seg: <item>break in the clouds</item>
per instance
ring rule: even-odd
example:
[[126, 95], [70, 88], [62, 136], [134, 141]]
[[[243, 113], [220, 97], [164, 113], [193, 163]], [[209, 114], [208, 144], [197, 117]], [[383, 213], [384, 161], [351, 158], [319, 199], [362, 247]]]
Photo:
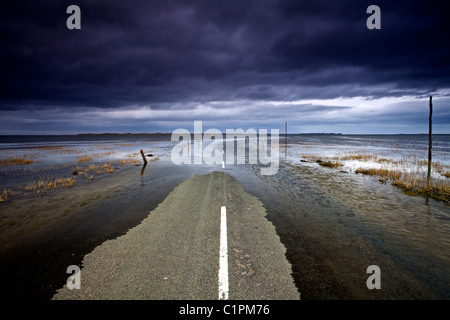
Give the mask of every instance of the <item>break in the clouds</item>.
[[[395, 133], [418, 133], [427, 131], [428, 97], [433, 94], [435, 133], [448, 133], [450, 121], [450, 28], [448, 20], [450, 5], [435, 1], [381, 1], [245, 0], [63, 1], [17, 1], [2, 1], [1, 8], [1, 73], [0, 134], [33, 134], [95, 132], [170, 132], [179, 127], [192, 128], [194, 120], [203, 120], [205, 126], [219, 128], [282, 128], [287, 120], [291, 132]], [[81, 8], [81, 30], [70, 30], [66, 28], [67, 6], [75, 4]], [[376, 3], [381, 9], [381, 30], [370, 30], [366, 27], [367, 7]]]

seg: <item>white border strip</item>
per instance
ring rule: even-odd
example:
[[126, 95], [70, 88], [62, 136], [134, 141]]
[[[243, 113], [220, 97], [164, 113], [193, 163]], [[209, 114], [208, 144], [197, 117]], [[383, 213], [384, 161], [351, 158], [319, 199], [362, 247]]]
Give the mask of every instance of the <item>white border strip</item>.
[[228, 292], [229, 288], [228, 281], [228, 260], [227, 237], [227, 226], [226, 207], [222, 205], [221, 209], [220, 232], [220, 250], [219, 273], [219, 300], [228, 300]]

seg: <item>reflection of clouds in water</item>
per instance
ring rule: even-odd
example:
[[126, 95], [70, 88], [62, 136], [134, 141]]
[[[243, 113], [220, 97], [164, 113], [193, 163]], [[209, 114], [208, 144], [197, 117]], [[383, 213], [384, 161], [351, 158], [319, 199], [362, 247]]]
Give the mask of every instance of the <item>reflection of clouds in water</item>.
[[164, 141], [148, 142], [150, 141], [134, 142], [125, 142], [121, 143], [117, 141], [108, 142], [78, 143], [68, 142], [55, 144], [53, 143], [37, 143], [15, 144], [2, 144], [0, 148], [6, 148], [1, 150], [0, 159], [13, 158], [29, 158], [35, 161], [34, 165], [39, 166], [55, 164], [76, 163], [78, 159], [85, 156], [90, 158], [92, 162], [101, 161], [117, 161], [133, 157], [140, 157], [139, 150], [143, 148], [145, 152], [151, 152], [160, 158], [168, 157], [170, 155], [169, 151], [172, 147], [171, 142]]
[[143, 149], [147, 153], [151, 153], [155, 156], [150, 158], [152, 162], [169, 158], [172, 145], [171, 141], [151, 141], [144, 139], [129, 141], [116, 140], [108, 141], [72, 141], [17, 143], [0, 144], [0, 160], [11, 159], [30, 159], [33, 163], [20, 165], [12, 165], [0, 167], [0, 174], [2, 182], [2, 187], [18, 194], [23, 194], [26, 186], [39, 180], [63, 178], [76, 178], [76, 185], [82, 185], [109, 175], [117, 173], [126, 169], [142, 165], [142, 159], [138, 150]]
[[[421, 174], [427, 172], [427, 140], [425, 136], [344, 136], [312, 136], [305, 135], [289, 137], [289, 146], [286, 150], [286, 161], [296, 165], [302, 160], [310, 161], [313, 166], [316, 160], [325, 160], [337, 161], [343, 164], [342, 170], [353, 171], [359, 168], [367, 168], [397, 170], [404, 172]], [[445, 136], [436, 137], [434, 144], [438, 145], [437, 151], [433, 149], [433, 158], [434, 168], [432, 172], [434, 178], [443, 178], [441, 173], [450, 170], [450, 140]], [[302, 161], [303, 166], [309, 164]]]

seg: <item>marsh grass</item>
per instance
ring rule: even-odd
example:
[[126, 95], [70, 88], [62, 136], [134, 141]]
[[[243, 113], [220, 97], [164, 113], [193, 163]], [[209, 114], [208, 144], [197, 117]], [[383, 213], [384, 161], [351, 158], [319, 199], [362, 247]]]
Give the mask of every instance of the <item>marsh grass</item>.
[[8, 188], [4, 188], [4, 189], [0, 194], [0, 203], [5, 202], [6, 202], [11, 199], [11, 197], [16, 195], [21, 193]]
[[323, 161], [323, 157], [319, 155], [315, 154], [307, 153], [303, 153], [305, 154], [302, 154], [303, 159], [305, 162], [310, 161], [315, 161], [319, 163], [319, 162]]
[[132, 164], [136, 164], [140, 162], [139, 161], [138, 159], [130, 158], [128, 159], [123, 159], [119, 160], [119, 163], [122, 165]]
[[[109, 148], [98, 148], [92, 149], [98, 151], [90, 152], [62, 146], [40, 146], [32, 149], [45, 154], [73, 154], [73, 159], [71, 163], [59, 164], [54, 164], [50, 166], [25, 166], [38, 162], [33, 157], [34, 153], [27, 153], [18, 156], [8, 152], [2, 153], [3, 159], [0, 159], [0, 175], [11, 175], [24, 177], [29, 176], [27, 179], [12, 187], [8, 186], [0, 192], [0, 203], [6, 203], [20, 197], [37, 196], [54, 190], [71, 187], [84, 182], [89, 183], [97, 177], [113, 173], [120, 172], [122, 166], [133, 165], [139, 165], [142, 161], [140, 153], [131, 153], [126, 155], [120, 159], [115, 159], [114, 155], [118, 152]], [[147, 161], [156, 161], [160, 159], [156, 157], [152, 157]], [[113, 158], [102, 161], [98, 159], [113, 156]], [[18, 165], [24, 165], [22, 168]]]
[[443, 201], [446, 203], [450, 203], [450, 185], [444, 181], [433, 181], [428, 188], [426, 183], [426, 179], [418, 179], [414, 177], [405, 177], [407, 178], [395, 180], [391, 184], [401, 189], [406, 193], [411, 195], [415, 195], [432, 198], [436, 200]]
[[120, 159], [119, 162], [121, 165], [134, 164], [140, 163], [140, 161], [143, 161], [138, 159], [142, 156], [138, 153], [133, 153], [131, 154], [127, 154], [125, 157], [125, 159]]
[[439, 162], [433, 162], [432, 165], [432, 170], [433, 170], [438, 173], [442, 176], [446, 178], [450, 178], [450, 171], [447, 169], [449, 169], [447, 166], [443, 165]]
[[402, 172], [401, 172], [397, 170], [391, 170], [384, 168], [379, 168], [377, 169], [373, 168], [367, 169], [359, 168], [355, 170], [356, 175], [357, 174], [363, 174], [371, 176], [375, 176], [379, 178], [381, 182], [387, 182], [388, 180], [392, 180], [392, 181], [400, 179], [402, 176]]
[[115, 170], [111, 163], [105, 163], [103, 164], [90, 164], [86, 166], [77, 166], [73, 172], [77, 175], [82, 175], [89, 180], [92, 180], [94, 174], [98, 176], [106, 173], [110, 173], [115, 172]]
[[432, 177], [430, 187], [427, 187], [426, 177], [427, 167], [427, 163], [426, 154], [409, 154], [403, 155], [390, 150], [388, 154], [368, 152], [356, 152], [353, 150], [350, 149], [323, 156], [323, 150], [315, 153], [310, 150], [301, 154], [300, 162], [315, 162], [321, 166], [335, 168], [341, 171], [346, 165], [349, 171], [369, 176], [384, 184], [389, 183], [410, 195], [428, 197], [448, 203], [450, 203], [450, 169], [449, 165], [438, 160], [433, 161], [432, 166]]
[[358, 154], [344, 155], [340, 157], [336, 157], [340, 160], [344, 160], [342, 161], [349, 160], [368, 161], [370, 161], [374, 159], [374, 155], [364, 153], [366, 154]]
[[88, 155], [83, 155], [79, 157], [77, 157], [77, 163], [81, 163], [88, 162], [93, 160], [93, 157]]
[[[83, 176], [87, 180], [93, 180], [95, 176], [112, 173], [120, 171], [120, 167], [117, 166], [136, 165], [142, 162], [140, 153], [133, 153], [125, 156], [125, 158], [116, 161], [104, 163], [94, 163], [83, 165], [79, 165], [71, 169], [73, 175], [79, 175]], [[157, 161], [160, 159], [157, 157], [153, 157], [148, 159], [148, 161]]]
[[359, 168], [354, 172], [358, 174], [360, 173], [378, 178], [378, 181], [385, 183], [390, 182], [394, 186], [404, 191], [406, 194], [433, 198], [433, 199], [450, 203], [450, 182], [440, 179], [436, 180], [432, 180], [429, 188], [427, 185], [427, 179], [423, 173], [413, 172], [403, 172], [395, 170], [383, 169], [373, 169], [375, 168], [367, 169]]
[[0, 195], [0, 203], [3, 202], [7, 201], [8, 199], [8, 193], [7, 189], [4, 189], [2, 193]]
[[28, 165], [36, 162], [38, 162], [30, 159], [26, 159], [25, 157], [21, 158], [9, 158], [0, 160], [0, 165], [4, 167], [8, 166], [17, 165]]
[[114, 172], [114, 167], [111, 165], [107, 163], [103, 165], [102, 168], [105, 171], [103, 172], [110, 173]]
[[343, 164], [339, 162], [325, 161], [322, 161], [318, 162], [320, 166], [328, 167], [333, 168], [338, 168], [344, 166]]
[[71, 187], [75, 185], [77, 179], [70, 177], [55, 177], [57, 178], [50, 177], [45, 178], [40, 178], [39, 180], [30, 182], [24, 186], [20, 186], [24, 191], [34, 193], [39, 193], [55, 189], [59, 187]]

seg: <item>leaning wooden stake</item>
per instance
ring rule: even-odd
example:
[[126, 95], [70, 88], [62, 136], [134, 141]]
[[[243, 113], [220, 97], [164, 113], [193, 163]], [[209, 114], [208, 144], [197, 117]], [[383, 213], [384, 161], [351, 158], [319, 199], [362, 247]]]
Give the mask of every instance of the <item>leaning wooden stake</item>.
[[144, 163], [145, 164], [147, 164], [147, 161], [145, 156], [143, 150], [140, 150], [140, 152], [142, 156]]
[[427, 182], [427, 186], [429, 189], [430, 185], [431, 175], [432, 155], [432, 96], [430, 96], [429, 101], [429, 138], [428, 157], [428, 163]]

